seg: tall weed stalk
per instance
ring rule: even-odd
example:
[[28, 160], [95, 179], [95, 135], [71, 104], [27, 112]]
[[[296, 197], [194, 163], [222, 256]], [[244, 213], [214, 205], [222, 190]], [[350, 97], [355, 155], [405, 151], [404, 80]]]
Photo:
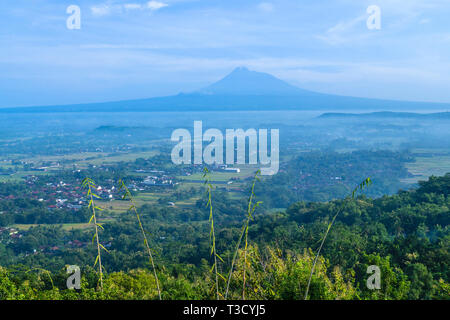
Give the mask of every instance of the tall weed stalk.
[[137, 219], [140, 230], [142, 234], [149, 258], [152, 267], [157, 288], [159, 300], [162, 300], [161, 296], [161, 292], [158, 278], [153, 258], [147, 237], [141, 220], [131, 193], [125, 184], [123, 180], [120, 180], [119, 183], [120, 184], [119, 191], [123, 190], [124, 193], [122, 197], [123, 200], [128, 200], [131, 204], [128, 210], [134, 212]]
[[97, 222], [97, 211], [103, 211], [103, 209], [99, 207], [95, 204], [94, 198], [101, 199], [98, 195], [93, 192], [96, 188], [95, 182], [89, 178], [85, 178], [82, 183], [83, 188], [87, 188], [87, 195], [89, 202], [88, 208], [91, 209], [92, 215], [88, 224], [93, 223], [95, 228], [95, 233], [93, 237], [92, 242], [96, 241], [97, 252], [97, 256], [94, 264], [94, 268], [98, 262], [99, 266], [100, 286], [100, 290], [103, 291], [103, 273], [101, 255], [101, 249], [108, 251], [99, 241], [99, 228], [104, 229], [102, 225]]
[[[343, 211], [347, 203], [344, 199], [342, 204], [337, 211], [332, 220], [329, 224], [320, 245], [315, 257], [308, 281], [308, 282], [305, 293], [304, 300], [307, 300], [310, 286], [312, 278], [315, 268], [317, 262], [321, 251], [328, 234], [336, 219], [339, 214], [339, 213]], [[351, 199], [354, 200], [355, 198], [356, 193], [360, 190], [362, 191], [363, 189], [372, 183], [371, 178], [367, 178], [362, 182], [353, 190], [351, 195]]]
[[[36, 270], [40, 272], [38, 273], [43, 273], [47, 275], [49, 279], [52, 286], [52, 289], [54, 289], [54, 284], [53, 279], [51, 275], [50, 271], [49, 271], [45, 269], [36, 267], [34, 268], [33, 268], [25, 272], [28, 273]], [[39, 275], [40, 277], [40, 274]]]
[[215, 278], [215, 287], [217, 301], [222, 296], [219, 291], [219, 277], [226, 281], [226, 280], [218, 271], [217, 259], [220, 259], [223, 263], [223, 259], [217, 254], [216, 249], [216, 243], [215, 230], [213, 210], [212, 199], [212, 190], [213, 188], [209, 176], [209, 170], [205, 167], [203, 171], [203, 176], [204, 182], [207, 188], [207, 192], [208, 200], [206, 206], [209, 210], [210, 234], [210, 242], [211, 250], [210, 255], [213, 256], [214, 261], [210, 273], [214, 270]]
[[249, 224], [253, 217], [253, 213], [254, 213], [256, 209], [262, 202], [258, 202], [253, 205], [254, 195], [255, 197], [254, 190], [257, 181], [259, 181], [260, 169], [255, 174], [252, 185], [251, 189], [251, 193], [249, 197], [247, 211], [247, 217], [243, 225], [240, 236], [237, 243], [233, 258], [228, 277], [225, 296], [225, 299], [227, 299], [229, 291], [229, 287], [234, 267], [238, 254], [239, 249], [243, 238], [244, 238], [244, 256], [243, 279], [243, 283], [242, 298], [244, 301], [245, 297], [246, 271], [247, 257], [248, 240], [248, 236]]

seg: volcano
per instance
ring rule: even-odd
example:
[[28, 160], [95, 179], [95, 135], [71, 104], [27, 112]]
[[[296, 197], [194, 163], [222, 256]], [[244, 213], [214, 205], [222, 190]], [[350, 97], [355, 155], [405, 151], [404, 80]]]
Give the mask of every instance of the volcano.
[[200, 111], [204, 112], [217, 111], [273, 111], [288, 110], [329, 111], [349, 111], [353, 110], [390, 111], [422, 110], [433, 109], [450, 109], [450, 104], [425, 102], [418, 102], [374, 99], [335, 95], [320, 93], [299, 88], [290, 84], [267, 73], [252, 71], [244, 67], [239, 67], [218, 81], [206, 87], [190, 93], [181, 93], [177, 95], [145, 99], [98, 103], [69, 105], [10, 108], [0, 109], [0, 113], [21, 113], [70, 112], [165, 112]]

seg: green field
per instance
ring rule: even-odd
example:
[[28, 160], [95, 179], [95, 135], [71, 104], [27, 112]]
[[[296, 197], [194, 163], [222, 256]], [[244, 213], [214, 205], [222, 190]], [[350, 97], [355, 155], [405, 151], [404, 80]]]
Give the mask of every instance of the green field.
[[[244, 168], [240, 168], [240, 173], [230, 172], [223, 172], [213, 171], [209, 173], [209, 179], [212, 181], [224, 182], [228, 181], [233, 178], [245, 179], [253, 176], [257, 169], [255, 168], [248, 167]], [[204, 181], [203, 173], [198, 173], [188, 176], [177, 176], [177, 179], [181, 180], [196, 181]]]
[[75, 229], [73, 230], [80, 229], [86, 229], [93, 226], [92, 224], [84, 223], [70, 223], [66, 224], [51, 224], [53, 225], [45, 224], [15, 224], [11, 226], [16, 229], [26, 231], [33, 227], [42, 226], [62, 226], [63, 230], [70, 230]]
[[412, 153], [417, 155], [415, 158], [415, 162], [406, 163], [406, 167], [411, 174], [416, 176], [411, 178], [402, 179], [402, 182], [409, 183], [416, 183], [421, 180], [427, 180], [429, 176], [433, 175], [436, 176], [440, 176], [444, 175], [450, 171], [450, 154], [448, 150], [430, 149], [415, 149]]
[[[32, 158], [22, 155], [14, 155], [0, 162], [0, 168], [5, 169], [4, 170], [17, 167], [11, 164], [11, 159], [20, 160], [31, 164], [35, 167], [41, 167], [44, 163], [49, 162], [55, 163], [59, 162], [62, 166], [53, 168], [48, 168], [47, 171], [29, 171], [19, 170], [13, 174], [9, 175], [0, 175], [0, 182], [11, 181], [18, 181], [27, 176], [28, 175], [44, 175], [53, 173], [64, 168], [70, 168], [75, 164], [81, 169], [86, 168], [91, 165], [113, 164], [119, 162], [127, 162], [134, 161], [139, 158], [149, 158], [158, 154], [158, 150], [152, 150], [152, 151], [124, 153], [116, 154], [109, 154], [97, 152], [92, 152], [54, 156], [36, 156]], [[134, 173], [131, 175], [141, 175], [138, 173]]]
[[158, 151], [145, 151], [147, 152], [126, 153], [106, 155], [103, 155], [94, 159], [78, 161], [77, 164], [81, 166], [86, 165], [95, 165], [108, 164], [120, 162], [125, 162], [134, 161], [139, 158], [149, 158], [154, 156], [158, 154]]

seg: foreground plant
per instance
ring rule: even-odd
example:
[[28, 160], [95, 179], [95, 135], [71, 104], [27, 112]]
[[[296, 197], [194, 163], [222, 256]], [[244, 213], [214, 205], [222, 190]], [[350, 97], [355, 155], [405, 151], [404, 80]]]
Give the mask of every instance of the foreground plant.
[[253, 200], [255, 195], [254, 192], [256, 181], [259, 181], [260, 170], [257, 170], [254, 177], [249, 198], [247, 210], [247, 217], [242, 228], [240, 236], [238, 241], [236, 247], [233, 258], [229, 273], [225, 296], [226, 300], [228, 296], [229, 288], [234, 267], [242, 240], [244, 237], [244, 244], [245, 242], [243, 253], [244, 257], [243, 276], [243, 280], [242, 299], [245, 299], [246, 272], [247, 259], [248, 237], [249, 224], [253, 217], [253, 213], [254, 213], [256, 209], [262, 202], [258, 202], [253, 205]]
[[28, 273], [34, 271], [38, 271], [40, 275], [40, 273], [42, 273], [46, 274], [50, 281], [53, 290], [54, 288], [54, 284], [53, 279], [51, 275], [50, 271], [47, 270], [42, 268], [35, 267], [25, 272]]
[[155, 266], [153, 258], [147, 237], [141, 220], [131, 193], [125, 184], [123, 180], [120, 180], [119, 183], [120, 184], [119, 191], [123, 189], [124, 193], [122, 199], [126, 200], [127, 199], [131, 204], [130, 209], [129, 207], [128, 211], [132, 211], [135, 213], [138, 223], [141, 232], [144, 239], [144, 243], [146, 247], [150, 262], [151, 263], [157, 288], [159, 299], [159, 300], [163, 300], [161, 298], [161, 293], [159, 283]]
[[[320, 245], [314, 260], [313, 266], [312, 266], [308, 282], [305, 293], [304, 300], [308, 300], [308, 294], [312, 278], [316, 264], [320, 254], [322, 248], [329, 232], [335, 221], [340, 212], [342, 212], [345, 207], [347, 203], [344, 199], [342, 204], [339, 208], [337, 212], [334, 216], [332, 220], [329, 224]], [[358, 191], [361, 191], [366, 187], [372, 183], [371, 178], [367, 178], [362, 182], [352, 191], [351, 198], [353, 201], [355, 198], [355, 196]]]
[[217, 258], [224, 262], [222, 258], [217, 254], [216, 249], [216, 244], [215, 231], [213, 210], [212, 201], [212, 190], [213, 188], [210, 182], [209, 175], [209, 170], [205, 167], [203, 171], [203, 176], [204, 182], [207, 188], [208, 201], [207, 202], [206, 207], [209, 208], [210, 235], [210, 240], [211, 250], [210, 255], [213, 256], [214, 262], [210, 272], [214, 270], [215, 276], [215, 283], [216, 297], [218, 301], [222, 295], [219, 293], [219, 277], [226, 281], [226, 280], [218, 271]]
[[103, 209], [99, 207], [95, 204], [94, 198], [101, 199], [98, 195], [93, 192], [97, 187], [92, 179], [86, 177], [82, 182], [82, 186], [87, 189], [87, 196], [89, 200], [88, 208], [93, 212], [88, 224], [93, 223], [95, 228], [95, 233], [93, 237], [92, 242], [96, 241], [97, 252], [97, 256], [94, 264], [94, 268], [97, 263], [99, 264], [99, 272], [100, 290], [103, 291], [103, 270], [101, 258], [101, 249], [108, 251], [100, 242], [98, 228], [104, 229], [102, 225], [98, 223], [97, 215], [97, 211], [103, 211]]

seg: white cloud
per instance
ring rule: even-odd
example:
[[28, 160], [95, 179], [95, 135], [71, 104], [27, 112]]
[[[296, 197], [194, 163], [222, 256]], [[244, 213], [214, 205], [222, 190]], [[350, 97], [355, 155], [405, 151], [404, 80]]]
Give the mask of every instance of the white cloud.
[[113, 5], [105, 4], [93, 6], [91, 7], [91, 11], [94, 16], [106, 16], [112, 14], [119, 14], [125, 11], [144, 10], [148, 10], [155, 11], [167, 6], [168, 4], [161, 2], [152, 0], [144, 4], [135, 3], [115, 4]]
[[363, 34], [363, 31], [366, 31], [366, 25], [362, 23], [367, 18], [364, 14], [355, 18], [346, 21], [342, 21], [327, 30], [325, 34], [319, 35], [318, 34], [317, 38], [326, 42], [329, 44], [334, 45], [350, 42], [364, 38], [369, 34]]
[[98, 6], [92, 6], [91, 9], [92, 14], [96, 16], [104, 16], [109, 14], [111, 10], [110, 6], [106, 5], [102, 5]]
[[157, 10], [162, 8], [168, 6], [168, 4], [152, 0], [147, 3], [147, 8], [151, 10]]
[[267, 2], [263, 2], [258, 5], [258, 7], [259, 9], [265, 12], [272, 12], [274, 8], [273, 4]]
[[129, 10], [135, 10], [140, 9], [143, 7], [139, 4], [131, 3], [127, 3], [123, 5], [124, 9]]

